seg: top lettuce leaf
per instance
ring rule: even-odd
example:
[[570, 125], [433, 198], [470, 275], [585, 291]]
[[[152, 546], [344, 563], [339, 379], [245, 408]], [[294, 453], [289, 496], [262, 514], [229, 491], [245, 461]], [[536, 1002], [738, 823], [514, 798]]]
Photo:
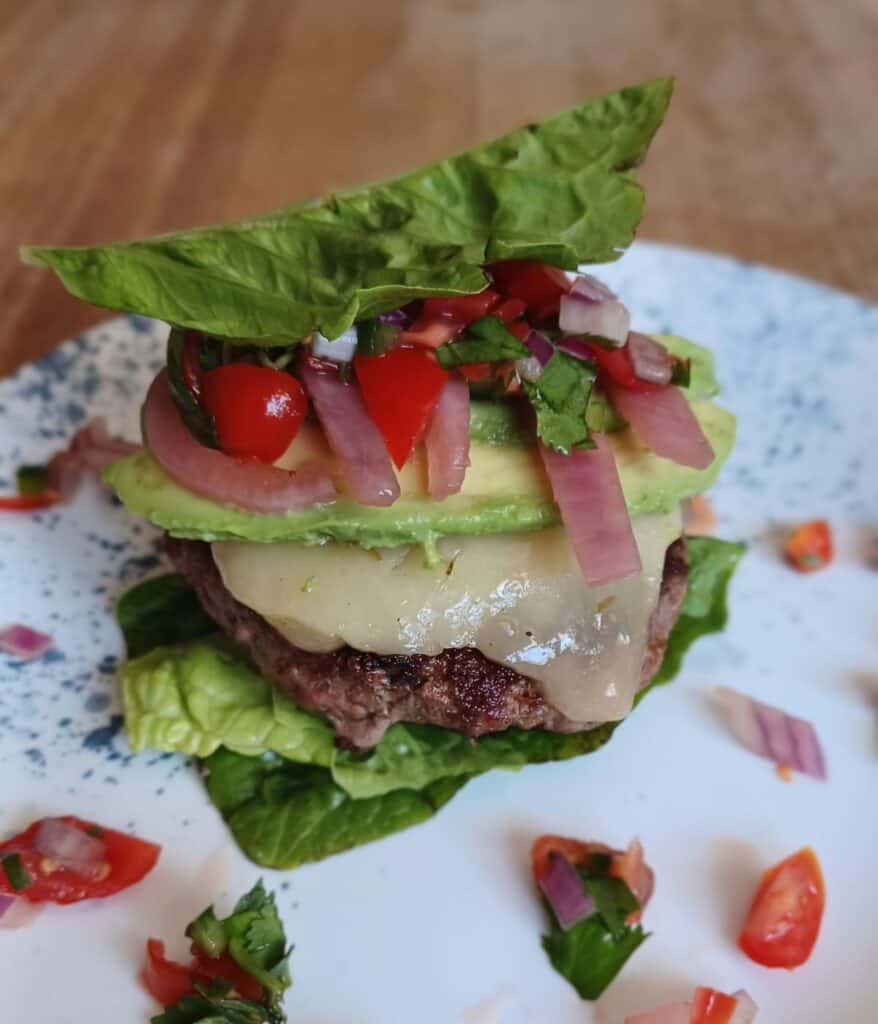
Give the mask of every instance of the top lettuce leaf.
[[53, 268], [71, 294], [101, 307], [139, 313], [215, 335], [269, 345], [296, 341], [316, 329], [332, 339], [356, 321], [428, 295], [472, 293], [486, 286], [480, 264], [497, 259], [535, 259], [573, 270], [578, 264], [613, 260], [631, 242], [643, 208], [643, 192], [632, 178], [662, 120], [672, 92], [673, 80], [662, 78], [609, 94], [404, 176], [232, 224], [175, 233], [147, 240], [79, 248], [30, 247], [23, 250], [25, 260]]

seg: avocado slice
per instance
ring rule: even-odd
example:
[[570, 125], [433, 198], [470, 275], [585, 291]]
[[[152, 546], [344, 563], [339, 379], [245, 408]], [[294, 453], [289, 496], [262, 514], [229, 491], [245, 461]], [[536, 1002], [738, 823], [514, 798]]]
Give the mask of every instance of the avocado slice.
[[[472, 441], [471, 464], [460, 493], [438, 503], [426, 494], [423, 452], [416, 453], [400, 474], [401, 497], [394, 505], [384, 508], [362, 506], [344, 496], [332, 504], [281, 515], [266, 515], [220, 505], [188, 491], [171, 480], [145, 448], [105, 469], [103, 477], [133, 514], [142, 516], [175, 536], [205, 540], [292, 541], [315, 545], [329, 540], [353, 542], [367, 548], [423, 543], [429, 552], [439, 537], [543, 529], [561, 522], [536, 448], [501, 446]], [[680, 501], [708, 488], [731, 449], [735, 431], [734, 416], [706, 400], [695, 400], [691, 405], [717, 457], [706, 470], [695, 470], [655, 456], [638, 443], [628, 428], [609, 434], [631, 516], [669, 510]]]

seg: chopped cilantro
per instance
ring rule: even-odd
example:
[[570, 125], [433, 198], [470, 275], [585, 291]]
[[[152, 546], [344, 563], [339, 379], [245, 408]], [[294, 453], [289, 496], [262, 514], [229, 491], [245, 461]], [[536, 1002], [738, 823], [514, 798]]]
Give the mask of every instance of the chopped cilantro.
[[670, 383], [684, 388], [689, 388], [691, 381], [691, 359], [687, 359], [675, 358], [672, 362]]
[[437, 348], [435, 352], [437, 361], [443, 368], [448, 369], [459, 366], [487, 362], [500, 362], [528, 357], [530, 350], [510, 332], [498, 318], [489, 315], [476, 320], [467, 326], [460, 340], [444, 344]]
[[20, 855], [16, 853], [4, 855], [0, 861], [0, 863], [13, 890], [17, 892], [24, 890], [27, 886], [31, 884], [32, 879], [22, 863]]
[[618, 878], [602, 877], [586, 877], [584, 881], [585, 887], [606, 927], [615, 939], [620, 938], [626, 930], [626, 918], [628, 914], [639, 909], [640, 904], [625, 882]]
[[20, 496], [27, 497], [42, 494], [47, 488], [47, 471], [44, 465], [21, 465], [16, 472], [16, 483], [17, 491]]
[[357, 336], [357, 355], [366, 356], [374, 356], [382, 354], [390, 349], [400, 329], [395, 325], [383, 322], [377, 318], [359, 322], [356, 326]]
[[536, 413], [538, 436], [544, 444], [563, 454], [568, 454], [573, 448], [593, 448], [586, 420], [586, 411], [596, 373], [593, 363], [579, 359], [564, 352], [555, 351], [544, 367], [538, 379], [533, 382], [524, 381], [522, 385]]
[[542, 938], [543, 947], [554, 968], [569, 981], [583, 999], [594, 1000], [600, 996], [617, 975], [632, 954], [648, 936], [640, 926], [626, 927], [616, 936], [608, 930], [598, 914], [583, 919], [564, 932], [553, 918], [549, 933]]

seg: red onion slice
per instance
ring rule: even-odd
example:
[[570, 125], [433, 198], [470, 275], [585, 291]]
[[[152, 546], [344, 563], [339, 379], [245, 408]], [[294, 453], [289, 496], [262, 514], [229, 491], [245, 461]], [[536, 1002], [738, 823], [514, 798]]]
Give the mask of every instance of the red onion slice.
[[569, 293], [593, 302], [600, 302], [617, 299], [617, 295], [603, 282], [592, 275], [584, 274], [575, 277]]
[[550, 854], [546, 869], [538, 880], [539, 887], [551, 907], [562, 930], [568, 930], [581, 920], [594, 912], [594, 904], [587, 892], [581, 878], [575, 869], [565, 857], [559, 854]]
[[570, 542], [587, 583], [591, 586], [599, 586], [641, 572], [641, 563], [611, 447], [602, 434], [592, 433], [595, 449], [571, 451], [568, 455], [560, 454], [541, 444], [539, 448]]
[[54, 641], [51, 635], [37, 631], [25, 625], [15, 623], [0, 629], [0, 650], [20, 660], [33, 660], [40, 657], [53, 646]]
[[573, 293], [561, 297], [560, 304], [559, 327], [566, 333], [577, 335], [592, 335], [606, 339], [620, 346], [625, 343], [630, 327], [630, 316], [627, 308], [615, 299], [594, 302]]
[[300, 466], [294, 473], [253, 460], [236, 459], [198, 443], [184, 424], [169, 391], [167, 373], [164, 369], [155, 378], [148, 392], [143, 412], [144, 434], [152, 455], [170, 477], [187, 489], [211, 500], [257, 512], [269, 514], [310, 507], [335, 500], [336, 493], [331, 477], [322, 467], [310, 463]]
[[670, 382], [672, 374], [672, 361], [668, 352], [663, 346], [646, 335], [630, 331], [627, 342], [629, 354], [634, 375], [640, 380], [664, 386]]
[[100, 416], [93, 418], [77, 431], [71, 441], [69, 448], [70, 453], [78, 457], [83, 465], [96, 470], [102, 469], [113, 462], [140, 449], [139, 445], [111, 436], [107, 430], [105, 418]]
[[348, 487], [361, 504], [373, 506], [389, 506], [399, 498], [400, 489], [383, 438], [368, 413], [355, 383], [344, 383], [335, 371], [319, 369], [311, 362], [306, 360], [302, 363], [301, 380], [311, 399], [330, 446], [338, 458]]
[[808, 721], [791, 716], [772, 706], [764, 704], [730, 688], [716, 687], [716, 694], [723, 706], [731, 731], [741, 744], [756, 755], [790, 768], [821, 781], [827, 779], [827, 774], [824, 754], [814, 728]]
[[606, 388], [613, 406], [620, 415], [628, 421], [635, 434], [655, 454], [683, 465], [698, 469], [705, 469], [713, 462], [714, 453], [688, 403], [679, 388], [670, 386], [643, 393], [607, 384]]
[[440, 501], [460, 491], [469, 462], [469, 388], [466, 381], [457, 377], [450, 377], [443, 387], [425, 434], [425, 445], [427, 458], [429, 493], [435, 499]]
[[63, 819], [50, 818], [42, 821], [34, 836], [34, 847], [39, 853], [53, 861], [60, 867], [67, 869], [88, 878], [99, 878], [106, 870], [106, 848], [102, 841]]
[[84, 474], [84, 467], [81, 457], [72, 451], [66, 450], [57, 452], [49, 461], [46, 467], [46, 489], [60, 495], [60, 499], [65, 502], [73, 498], [80, 488]]

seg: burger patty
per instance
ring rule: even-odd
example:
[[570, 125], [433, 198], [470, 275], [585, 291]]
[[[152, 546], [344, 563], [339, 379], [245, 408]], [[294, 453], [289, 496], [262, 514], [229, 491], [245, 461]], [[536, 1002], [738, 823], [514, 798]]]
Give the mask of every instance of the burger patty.
[[[313, 653], [294, 646], [256, 612], [237, 601], [224, 584], [207, 543], [167, 537], [165, 546], [174, 565], [193, 587], [204, 610], [235, 642], [245, 649], [265, 677], [302, 708], [322, 713], [333, 725], [340, 743], [352, 749], [368, 749], [377, 743], [391, 724], [401, 721], [439, 725], [473, 737], [514, 727], [562, 732], [578, 731], [596, 723], [572, 721], [544, 700], [537, 682], [487, 658], [475, 648], [449, 648], [436, 655], [379, 655], [344, 646], [332, 652]], [[667, 550], [659, 599], [650, 620], [647, 646], [639, 683], [645, 686], [657, 671], [686, 590], [687, 572], [686, 549], [682, 540], [675, 541]]]

